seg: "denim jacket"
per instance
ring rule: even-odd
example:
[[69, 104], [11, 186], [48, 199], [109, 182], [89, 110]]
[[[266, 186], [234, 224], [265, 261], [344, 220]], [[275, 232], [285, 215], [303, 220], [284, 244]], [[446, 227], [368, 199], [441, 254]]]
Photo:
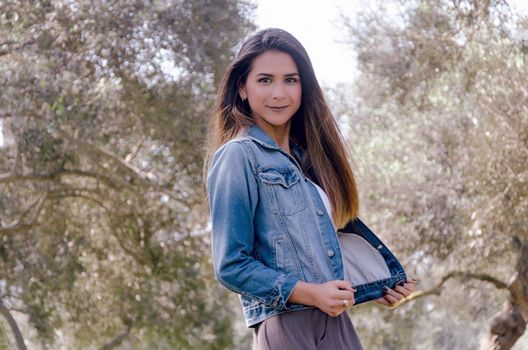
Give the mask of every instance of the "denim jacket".
[[[247, 127], [243, 135], [224, 144], [214, 154], [207, 178], [207, 189], [211, 213], [212, 231], [211, 245], [214, 271], [217, 279], [227, 288], [238, 293], [247, 326], [253, 327], [266, 318], [285, 312], [312, 307], [288, 302], [289, 298], [297, 281], [302, 280], [311, 283], [322, 283], [333, 280], [350, 280], [356, 289], [355, 298], [357, 304], [384, 296], [383, 286], [393, 287], [407, 278], [401, 265], [391, 252], [358, 217], [337, 232], [311, 179], [304, 175], [297, 160], [301, 158], [302, 151], [291, 142], [291, 148], [297, 159], [283, 150], [257, 125]], [[368, 266], [375, 266], [371, 272]]]

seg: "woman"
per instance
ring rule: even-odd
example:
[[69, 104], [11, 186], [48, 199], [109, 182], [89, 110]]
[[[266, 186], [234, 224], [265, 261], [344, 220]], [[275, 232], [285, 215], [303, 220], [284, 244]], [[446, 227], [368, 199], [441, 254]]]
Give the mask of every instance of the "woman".
[[[361, 302], [372, 300], [387, 306], [394, 306], [415, 290], [414, 280], [409, 280], [393, 255], [357, 217], [359, 205], [356, 184], [338, 128], [326, 103], [305, 49], [291, 34], [279, 29], [270, 28], [258, 32], [244, 42], [237, 56], [227, 69], [219, 90], [217, 104], [210, 127], [204, 171], [212, 220], [212, 252], [215, 275], [222, 284], [239, 295], [247, 326], [253, 328], [253, 349], [363, 349], [346, 310], [356, 303], [355, 294], [361, 287]], [[387, 287], [380, 292], [381, 284]]]

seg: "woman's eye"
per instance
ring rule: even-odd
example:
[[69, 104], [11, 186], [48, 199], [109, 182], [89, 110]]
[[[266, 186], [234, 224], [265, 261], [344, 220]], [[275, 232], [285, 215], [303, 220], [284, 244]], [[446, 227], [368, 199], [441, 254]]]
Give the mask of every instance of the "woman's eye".
[[294, 83], [297, 82], [297, 78], [287, 78], [286, 81], [290, 83]]
[[270, 82], [270, 78], [262, 78], [257, 81], [259, 82], [266, 83]]

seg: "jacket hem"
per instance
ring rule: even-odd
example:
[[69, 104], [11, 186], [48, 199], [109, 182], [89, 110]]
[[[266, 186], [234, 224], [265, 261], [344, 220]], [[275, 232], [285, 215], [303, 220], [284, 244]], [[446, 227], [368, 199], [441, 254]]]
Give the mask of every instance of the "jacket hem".
[[313, 308], [317, 308], [314, 306], [310, 306], [298, 304], [296, 305], [291, 307], [286, 310], [280, 310], [274, 311], [268, 314], [263, 314], [256, 317], [250, 319], [246, 319], [246, 324], [247, 328], [253, 328], [268, 318], [279, 315], [280, 314], [299, 310]]

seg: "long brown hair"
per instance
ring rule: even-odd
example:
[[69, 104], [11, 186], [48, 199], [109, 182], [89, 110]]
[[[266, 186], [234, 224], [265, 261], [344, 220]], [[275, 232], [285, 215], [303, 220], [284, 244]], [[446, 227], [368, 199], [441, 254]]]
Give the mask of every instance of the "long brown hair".
[[206, 181], [210, 163], [215, 152], [223, 144], [236, 137], [242, 129], [254, 123], [248, 100], [243, 101], [239, 95], [239, 88], [246, 82], [253, 60], [258, 56], [268, 50], [278, 50], [289, 54], [296, 64], [300, 75], [302, 89], [301, 104], [291, 121], [290, 136], [297, 145], [304, 151], [301, 166], [306, 174], [310, 171], [315, 180], [327, 193], [332, 205], [333, 219], [337, 227], [341, 228], [351, 219], [357, 217], [359, 209], [358, 194], [356, 184], [343, 138], [327, 104], [317, 80], [310, 60], [306, 51], [299, 41], [286, 31], [275, 28], [269, 28], [260, 31], [250, 37], [243, 43], [237, 56], [227, 69], [221, 82], [214, 111], [211, 118], [206, 143], [204, 165], [204, 182]]

